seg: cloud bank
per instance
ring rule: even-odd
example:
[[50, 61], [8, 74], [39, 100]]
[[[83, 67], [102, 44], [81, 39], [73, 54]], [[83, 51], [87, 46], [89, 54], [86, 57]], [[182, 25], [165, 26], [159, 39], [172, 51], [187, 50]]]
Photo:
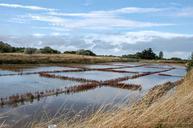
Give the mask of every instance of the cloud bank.
[[154, 31], [140, 31], [136, 32], [129, 32], [118, 34], [106, 34], [100, 35], [96, 34], [92, 34], [85, 36], [78, 36], [60, 35], [52, 33], [53, 34], [47, 35], [39, 34], [35, 34], [32, 36], [20, 37], [8, 36], [0, 37], [0, 39], [9, 42], [13, 45], [19, 46], [34, 47], [38, 47], [38, 48], [46, 46], [50, 46], [59, 50], [63, 51], [67, 50], [90, 49], [97, 53], [98, 54], [108, 54], [119, 55], [133, 53], [137, 52], [149, 47], [153, 48], [156, 52], [163, 51], [165, 52], [166, 57], [178, 56], [179, 57], [189, 57], [190, 53], [192, 52], [193, 46], [193, 35], [183, 34], [169, 33]]

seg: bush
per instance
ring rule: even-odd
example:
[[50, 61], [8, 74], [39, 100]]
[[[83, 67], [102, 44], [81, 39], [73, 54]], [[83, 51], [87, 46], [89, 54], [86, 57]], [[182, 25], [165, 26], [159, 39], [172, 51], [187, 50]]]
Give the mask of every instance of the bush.
[[136, 57], [140, 59], [158, 59], [157, 55], [155, 54], [151, 48], [149, 48], [142, 51], [143, 52], [138, 52], [136, 53]]
[[161, 50], [159, 53], [159, 57], [158, 55], [159, 59], [163, 59], [164, 58], [164, 54]]
[[64, 54], [76, 54], [76, 51], [65, 51]]
[[8, 44], [1, 41], [0, 42], [0, 53], [16, 53], [14, 52], [19, 53], [23, 53], [25, 48], [24, 48], [20, 47], [22, 48], [18, 47], [14, 47]]
[[37, 50], [36, 48], [25, 48], [24, 53], [27, 54], [35, 54]]
[[192, 69], [193, 65], [193, 52], [190, 58], [190, 60], [187, 65], [187, 70], [190, 71]]
[[193, 65], [193, 60], [189, 62], [187, 68], [188, 72], [189, 71], [192, 69]]
[[183, 60], [180, 58], [176, 57], [172, 57], [171, 60]]
[[45, 47], [41, 49], [40, 50], [41, 53], [46, 54], [59, 54], [60, 52], [51, 48], [47, 46], [48, 47]]
[[146, 49], [141, 52], [137, 52], [136, 54], [130, 54], [121, 56], [124, 57], [131, 58], [140, 59], [163, 59], [163, 52], [160, 52], [159, 56], [161, 57], [159, 57], [155, 54], [151, 48], [147, 48], [149, 49]]
[[129, 58], [135, 58], [136, 59], [137, 58], [136, 54], [130, 54], [126, 55], [122, 55], [122, 57]]
[[13, 52], [13, 47], [10, 45], [1, 41], [0, 42], [0, 53], [8, 53]]
[[76, 53], [76, 54], [83, 55], [96, 56], [96, 54], [89, 50], [80, 49], [82, 50], [78, 50]]

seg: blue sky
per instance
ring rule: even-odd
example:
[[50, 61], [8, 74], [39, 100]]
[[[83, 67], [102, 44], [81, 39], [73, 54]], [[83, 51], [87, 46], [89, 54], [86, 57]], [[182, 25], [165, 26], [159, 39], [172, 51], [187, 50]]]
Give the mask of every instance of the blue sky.
[[39, 47], [49, 46], [62, 51], [84, 49], [88, 49], [92, 50], [98, 54], [108, 54], [119, 55], [133, 53], [146, 48], [151, 47], [157, 52], [164, 51], [166, 57], [171, 57], [175, 56], [180, 57], [187, 58], [193, 50], [193, 0], [59, 0], [55, 1], [51, 0], [0, 0], [0, 40], [4, 41], [16, 46], [34, 47], [41, 48]]

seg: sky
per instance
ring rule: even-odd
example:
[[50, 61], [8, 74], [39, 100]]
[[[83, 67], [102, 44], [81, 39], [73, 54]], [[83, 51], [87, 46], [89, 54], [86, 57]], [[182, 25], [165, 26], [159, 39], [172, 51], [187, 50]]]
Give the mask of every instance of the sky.
[[157, 53], [163, 50], [165, 58], [175, 57], [188, 58], [193, 50], [193, 0], [54, 0], [0, 0], [0, 40], [8, 43], [14, 46], [23, 47], [33, 47], [40, 48], [48, 46], [61, 51], [85, 49], [89, 49], [100, 55], [116, 55], [131, 54], [150, 47]]

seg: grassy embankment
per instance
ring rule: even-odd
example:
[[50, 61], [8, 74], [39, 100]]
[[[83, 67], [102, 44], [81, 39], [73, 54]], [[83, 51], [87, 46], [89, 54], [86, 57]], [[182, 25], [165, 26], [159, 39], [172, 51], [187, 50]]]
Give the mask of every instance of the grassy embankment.
[[[113, 112], [100, 112], [100, 111], [96, 113], [92, 116], [84, 120], [75, 123], [71, 123], [64, 121], [59, 120], [58, 127], [61, 128], [145, 128], [151, 128], [174, 127], [181, 127], [186, 128], [193, 127], [193, 69], [185, 76], [184, 80], [177, 83], [167, 83], [162, 85], [156, 86], [149, 91], [140, 101], [130, 107], [124, 107], [120, 108]], [[55, 120], [53, 119], [51, 122], [41, 123], [35, 126], [35, 128], [41, 128], [46, 127]]]
[[85, 64], [103, 63], [108, 62], [122, 62], [129, 61], [133, 61], [135, 60], [130, 60], [126, 58], [116, 57], [109, 57], [91, 56], [87, 56], [71, 54], [34, 54], [30, 55], [28, 54], [10, 53], [0, 53], [0, 64], [61, 64], [59, 63], [66, 64], [72, 63]]
[[182, 60], [177, 61], [173, 60], [144, 60], [128, 58], [118, 57], [112, 57], [94, 56], [88, 56], [72, 54], [32, 54], [14, 53], [0, 53], [0, 64], [69, 64], [73, 63], [78, 64], [93, 64], [97, 63], [114, 62], [141, 62], [150, 63], [154, 63], [179, 64], [184, 64], [187, 62]]

